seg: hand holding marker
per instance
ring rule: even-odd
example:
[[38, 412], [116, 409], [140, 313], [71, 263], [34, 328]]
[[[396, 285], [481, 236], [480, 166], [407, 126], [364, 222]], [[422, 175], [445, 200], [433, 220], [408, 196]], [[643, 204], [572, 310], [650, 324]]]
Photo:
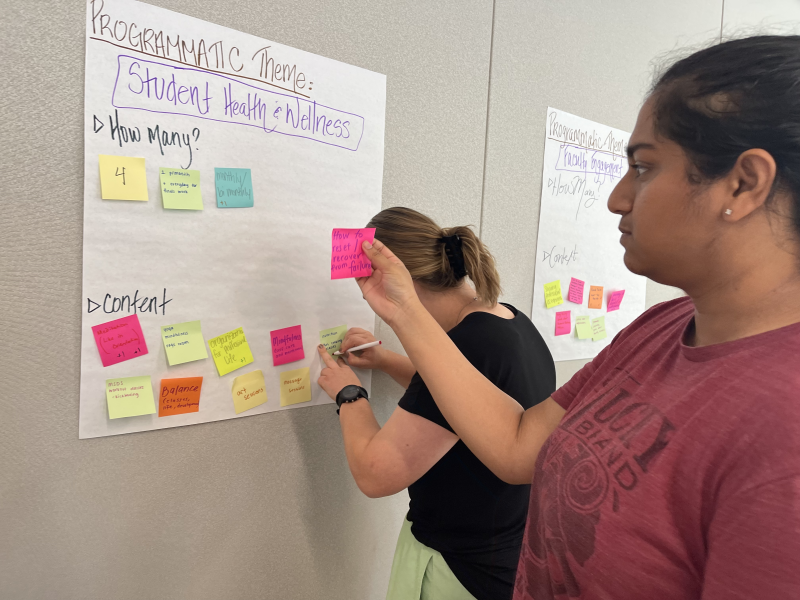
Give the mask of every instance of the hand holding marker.
[[353, 352], [362, 350], [377, 346], [383, 343], [379, 340], [374, 341], [354, 347], [350, 348], [343, 353], [339, 351], [334, 352], [334, 355], [342, 355], [348, 352]]

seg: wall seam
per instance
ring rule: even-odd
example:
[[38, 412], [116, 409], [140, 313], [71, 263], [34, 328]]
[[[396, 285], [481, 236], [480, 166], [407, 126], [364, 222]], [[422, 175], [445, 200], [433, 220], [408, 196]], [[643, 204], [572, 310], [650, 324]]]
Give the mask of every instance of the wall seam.
[[720, 34], [719, 38], [721, 44], [723, 40], [724, 18], [725, 4], [725, 0], [722, 0], [722, 8], [720, 26]]
[[487, 173], [488, 143], [489, 121], [490, 120], [491, 86], [493, 59], [495, 19], [496, 0], [492, 1], [492, 14], [490, 40], [490, 48], [488, 78], [487, 85], [486, 115], [484, 148], [481, 197], [480, 218], [478, 229], [478, 236], [482, 237], [484, 214], [485, 192]]

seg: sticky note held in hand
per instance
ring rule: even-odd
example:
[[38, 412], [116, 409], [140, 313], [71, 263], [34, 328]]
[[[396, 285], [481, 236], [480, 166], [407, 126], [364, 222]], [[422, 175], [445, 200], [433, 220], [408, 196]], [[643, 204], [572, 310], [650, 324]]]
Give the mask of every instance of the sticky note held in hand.
[[333, 229], [332, 234], [331, 279], [369, 277], [372, 273], [372, 264], [363, 252], [362, 245], [364, 241], [374, 242], [375, 228], [364, 228], [360, 229]]
[[99, 163], [101, 187], [101, 197], [105, 200], [123, 200], [148, 201], [148, 196], [145, 163], [145, 159], [132, 157], [107, 155], [99, 155]]

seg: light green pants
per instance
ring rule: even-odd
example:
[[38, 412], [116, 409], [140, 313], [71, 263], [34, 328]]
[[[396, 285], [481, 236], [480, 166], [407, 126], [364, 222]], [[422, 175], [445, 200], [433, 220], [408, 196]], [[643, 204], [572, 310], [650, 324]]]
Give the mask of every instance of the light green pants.
[[394, 557], [387, 596], [387, 600], [476, 600], [457, 579], [440, 553], [418, 542], [411, 532], [411, 522], [405, 520], [400, 533]]

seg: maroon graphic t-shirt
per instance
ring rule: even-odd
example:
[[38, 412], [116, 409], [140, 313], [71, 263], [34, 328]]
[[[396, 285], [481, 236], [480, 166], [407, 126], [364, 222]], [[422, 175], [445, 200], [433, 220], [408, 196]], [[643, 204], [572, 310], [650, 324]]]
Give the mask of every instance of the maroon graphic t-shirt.
[[527, 526], [516, 579], [514, 600], [584, 599], [643, 600], [721, 600], [800, 599], [800, 323], [737, 341], [697, 348], [683, 345], [684, 334], [692, 326], [693, 306], [688, 297], [655, 306], [617, 336], [614, 341], [552, 396], [568, 412], [540, 452], [533, 480]]

